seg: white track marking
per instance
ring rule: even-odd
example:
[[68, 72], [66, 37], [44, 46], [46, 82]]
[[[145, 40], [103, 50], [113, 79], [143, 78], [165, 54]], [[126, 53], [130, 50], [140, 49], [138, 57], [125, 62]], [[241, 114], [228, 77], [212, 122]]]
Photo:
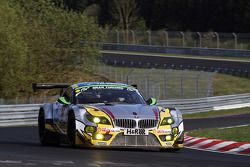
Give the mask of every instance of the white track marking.
[[119, 163], [108, 161], [95, 161], [91, 163], [88, 163], [88, 166], [99, 167], [103, 167], [101, 166], [106, 165], [118, 167], [132, 167], [145, 166], [145, 164], [139, 164], [123, 163]]
[[246, 124], [242, 125], [232, 126], [219, 128], [217, 129], [228, 129], [238, 127], [242, 127], [249, 126], [250, 124]]
[[23, 161], [10, 160], [0, 160], [0, 164], [21, 164], [22, 162]]
[[250, 154], [238, 154], [234, 152], [222, 152], [211, 150], [202, 149], [198, 148], [189, 147], [185, 147], [185, 148], [195, 150], [203, 151], [216, 153], [223, 154], [227, 154], [241, 156], [250, 156]]

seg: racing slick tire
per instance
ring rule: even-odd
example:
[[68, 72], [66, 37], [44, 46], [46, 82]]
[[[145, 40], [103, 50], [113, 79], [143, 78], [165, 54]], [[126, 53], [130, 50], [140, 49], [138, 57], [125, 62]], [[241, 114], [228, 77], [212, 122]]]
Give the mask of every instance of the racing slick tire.
[[38, 119], [38, 123], [39, 135], [40, 143], [43, 145], [57, 146], [60, 145], [60, 141], [58, 137], [57, 133], [53, 132], [50, 131], [45, 128], [45, 115], [43, 110], [41, 109], [40, 108]]
[[74, 147], [76, 146], [76, 124], [74, 112], [69, 112], [68, 119], [67, 134], [68, 141], [71, 146]]

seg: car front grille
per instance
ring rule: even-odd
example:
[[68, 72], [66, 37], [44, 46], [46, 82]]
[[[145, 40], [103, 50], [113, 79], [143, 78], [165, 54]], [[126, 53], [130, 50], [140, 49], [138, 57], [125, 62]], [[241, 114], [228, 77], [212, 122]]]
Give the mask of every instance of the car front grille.
[[159, 142], [155, 136], [153, 134], [149, 133], [149, 135], [141, 136], [127, 136], [122, 134], [124, 133], [121, 133], [117, 135], [111, 143], [111, 146], [161, 146]]
[[157, 126], [158, 122], [158, 120], [152, 119], [142, 119], [144, 120], [139, 120], [138, 123], [138, 127], [141, 128], [152, 128]]
[[136, 126], [136, 120], [130, 119], [117, 119], [114, 121], [116, 126], [123, 128], [135, 128]]
[[152, 119], [143, 119], [139, 120], [129, 119], [116, 119], [114, 122], [117, 127], [126, 128], [143, 128], [141, 129], [153, 128], [157, 126], [158, 122], [158, 120]]

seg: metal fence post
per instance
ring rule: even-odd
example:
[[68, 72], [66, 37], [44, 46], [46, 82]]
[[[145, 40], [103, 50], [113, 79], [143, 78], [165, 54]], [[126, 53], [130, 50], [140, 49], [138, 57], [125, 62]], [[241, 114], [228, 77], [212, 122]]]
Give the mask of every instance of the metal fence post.
[[169, 41], [168, 32], [166, 31], [164, 31], [165, 36], [166, 40], [166, 45], [168, 48], [169, 44]]
[[145, 90], [146, 98], [148, 98], [149, 94], [149, 74], [147, 74], [145, 80], [146, 78], [145, 86]]
[[136, 44], [135, 39], [135, 34], [133, 30], [130, 30], [132, 35], [132, 39], [134, 46]]
[[167, 99], [167, 69], [166, 72], [164, 74], [164, 95], [163, 99]]
[[232, 33], [232, 34], [234, 38], [234, 48], [237, 49], [237, 45], [238, 41], [236, 33]]
[[199, 96], [199, 78], [200, 74], [197, 74], [196, 78], [195, 87], [195, 97], [198, 98]]
[[129, 77], [132, 73], [134, 70], [134, 68], [132, 68], [128, 73], [126, 77], [127, 84], [129, 84]]
[[219, 34], [216, 32], [213, 33], [216, 35], [216, 41], [217, 45], [216, 43], [218, 49], [219, 47], [220, 49], [220, 43]]
[[18, 104], [18, 99], [20, 98], [16, 97], [15, 100], [15, 104]]
[[183, 98], [184, 94], [183, 89], [183, 74], [181, 74], [180, 81], [180, 98]]
[[151, 37], [151, 31], [149, 30], [147, 31], [148, 35], [148, 44], [151, 45], [152, 44]]
[[181, 30], [180, 33], [182, 37], [182, 46], [185, 47], [185, 35]]
[[115, 30], [117, 34], [117, 42], [119, 45], [120, 41], [120, 35], [118, 30]]
[[200, 32], [197, 32], [197, 34], [199, 38], [199, 47], [201, 48], [202, 47], [201, 34]]

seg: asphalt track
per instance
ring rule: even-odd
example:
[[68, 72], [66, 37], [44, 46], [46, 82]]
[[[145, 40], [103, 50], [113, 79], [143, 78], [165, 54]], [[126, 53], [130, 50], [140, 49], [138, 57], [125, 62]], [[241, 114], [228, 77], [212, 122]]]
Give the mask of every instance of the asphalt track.
[[237, 75], [239, 74], [246, 77], [249, 77], [250, 71], [250, 61], [244, 60], [235, 60], [223, 59], [203, 58], [201, 57], [195, 58], [176, 56], [162, 56], [158, 54], [148, 53], [132, 53], [124, 52], [124, 53], [112, 51], [102, 51], [102, 55], [101, 60], [109, 65], [124, 66], [129, 67], [160, 68], [167, 69], [165, 68], [178, 69], [182, 69], [180, 70], [187, 69], [198, 70], [215, 72], [224, 73], [228, 73]]
[[[45, 147], [40, 145], [38, 140], [37, 127], [13, 127], [11, 128], [0, 128], [0, 167], [21, 167], [32, 166], [36, 167], [51, 166], [68, 166], [83, 167], [87, 166], [98, 167], [143, 167], [161, 167], [165, 166], [172, 167], [233, 167], [237, 166], [240, 167], [250, 167], [250, 156], [243, 156], [217, 153], [202, 151], [187, 149], [185, 148], [178, 152], [159, 152], [158, 150], [150, 149], [93, 149], [81, 148], [75, 149], [67, 146], [51, 147]], [[224, 127], [234, 125], [250, 124], [250, 114], [243, 114], [245, 115], [208, 119], [184, 120], [186, 129], [188, 130], [192, 129], [212, 127]]]

